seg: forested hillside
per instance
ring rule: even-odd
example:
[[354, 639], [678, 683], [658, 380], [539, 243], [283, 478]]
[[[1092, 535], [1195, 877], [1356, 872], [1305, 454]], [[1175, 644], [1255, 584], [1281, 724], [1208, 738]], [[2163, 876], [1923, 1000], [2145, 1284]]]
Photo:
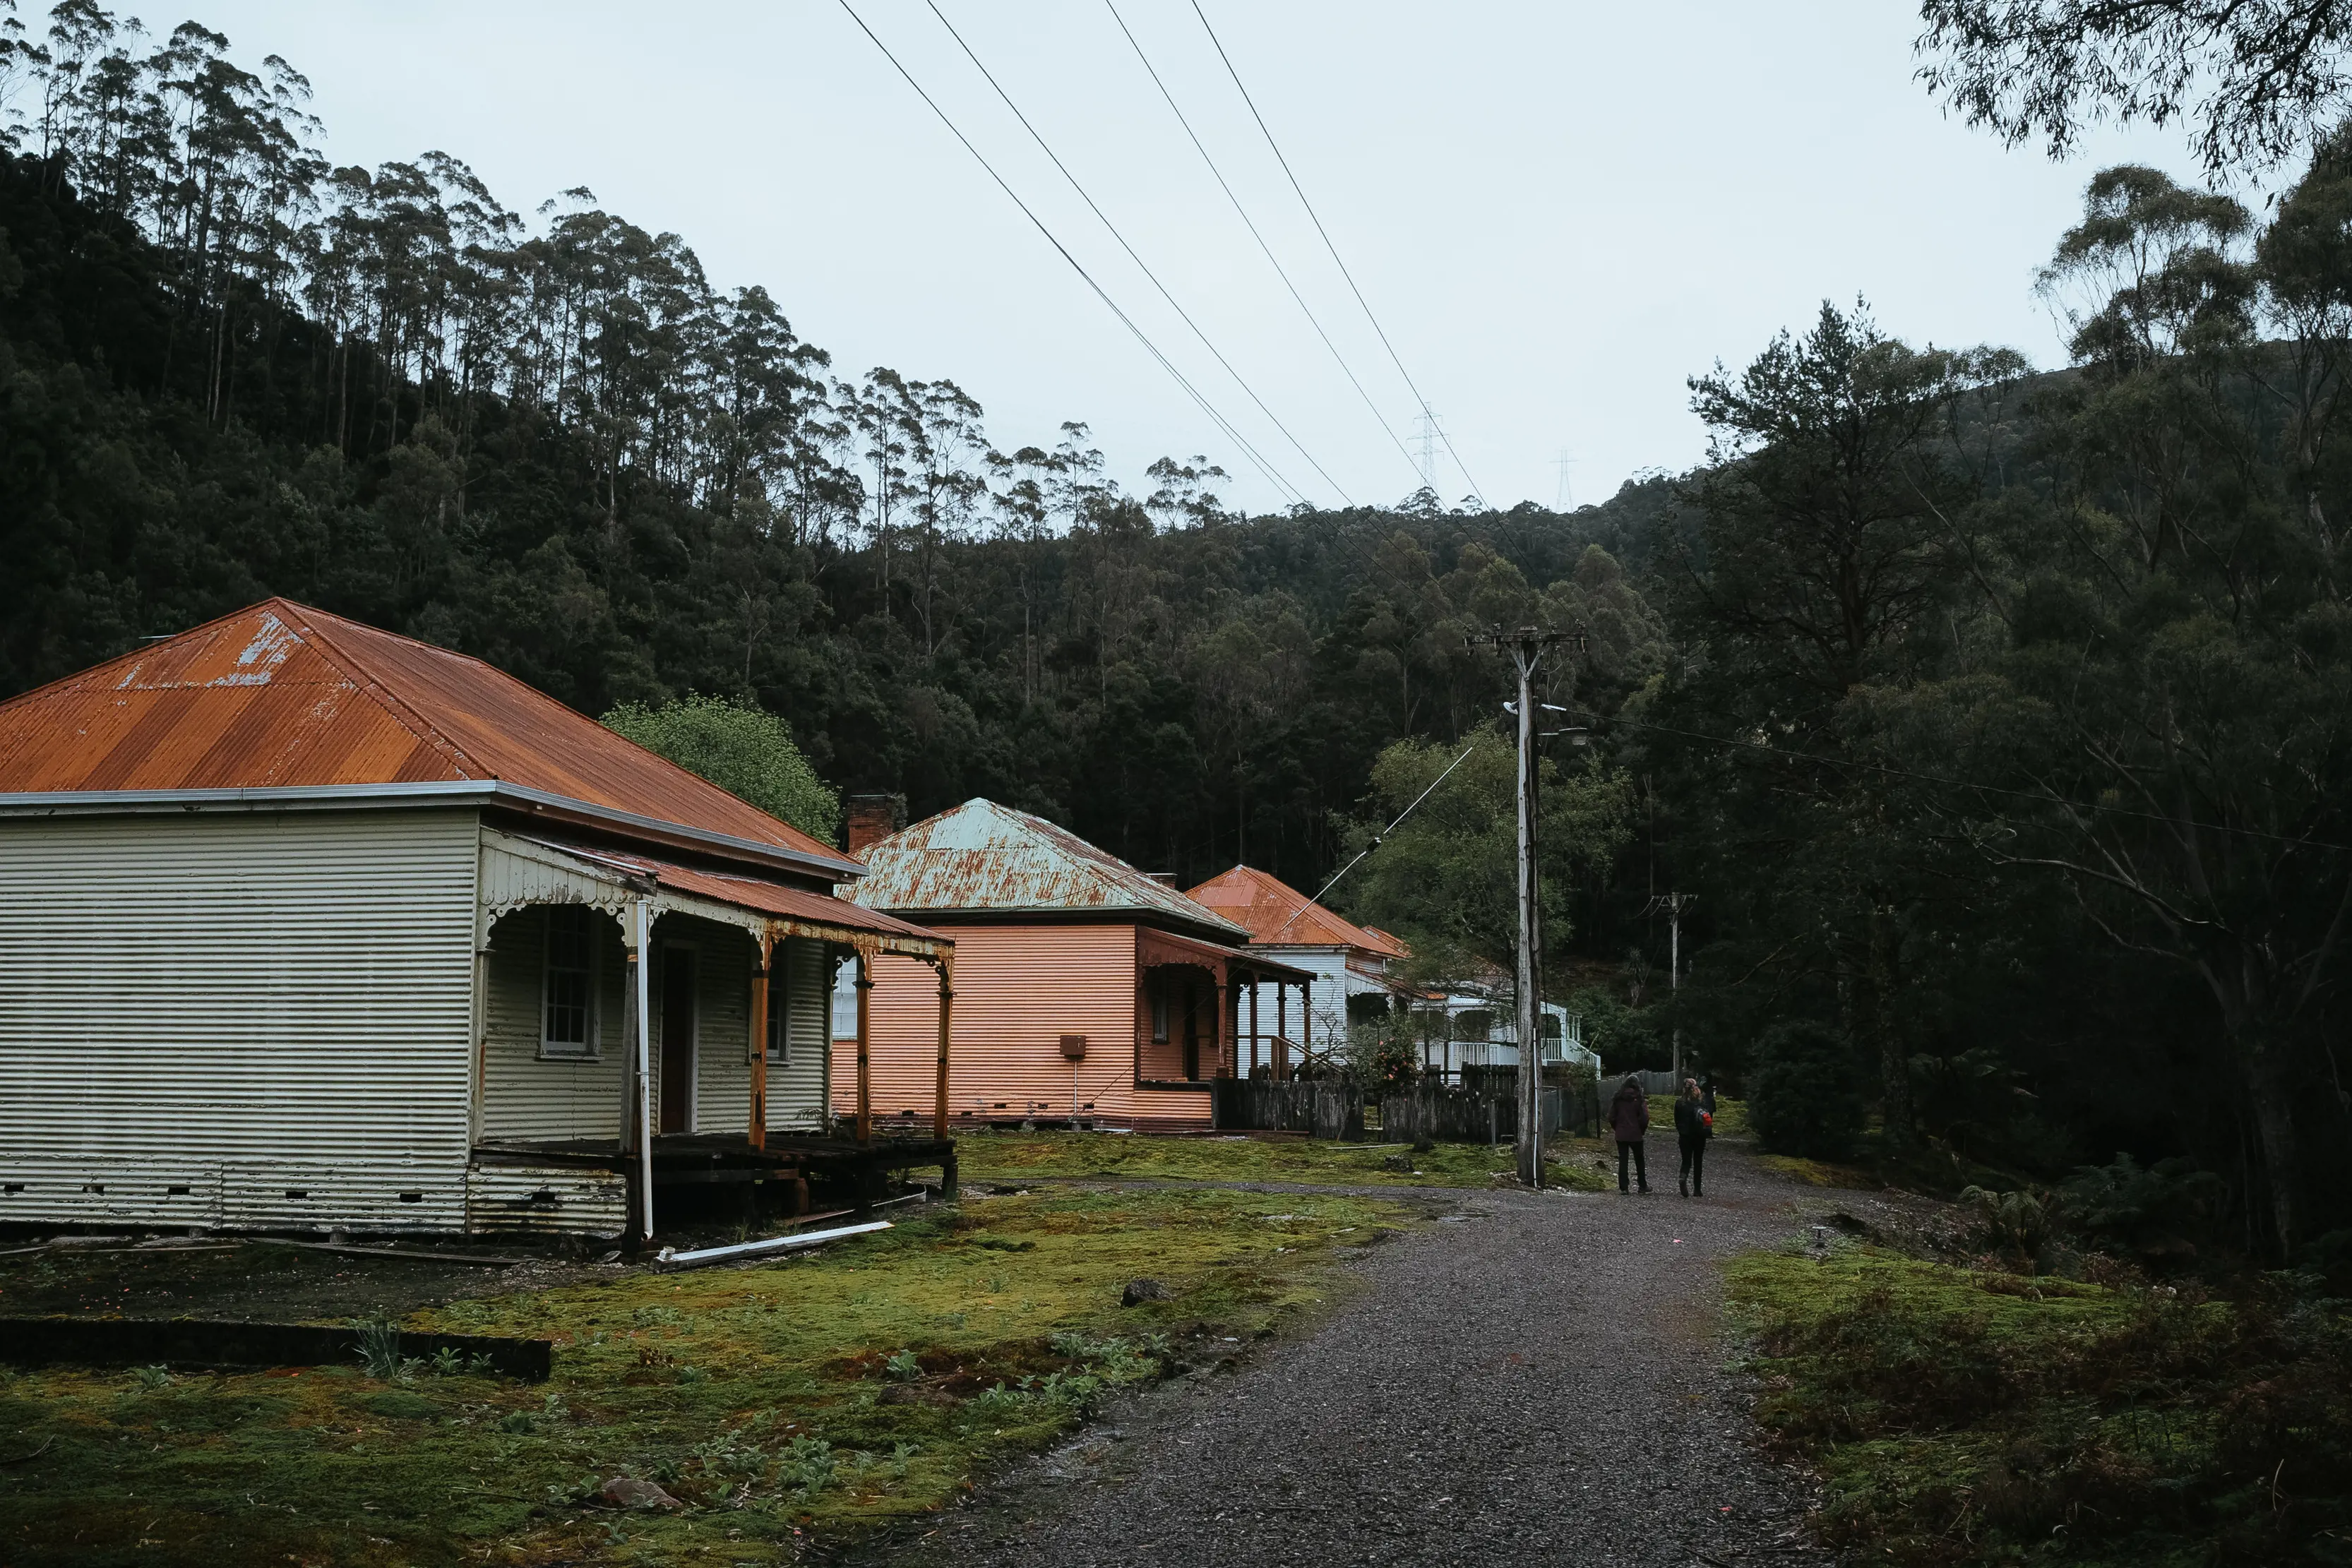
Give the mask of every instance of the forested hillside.
[[1306, 881], [1326, 867], [1381, 747], [1403, 735], [1454, 736], [1493, 713], [1502, 693], [1494, 657], [1464, 648], [1465, 630], [1535, 612], [1595, 622], [1597, 693], [1614, 700], [1657, 663], [1656, 629], [1589, 537], [1643, 550], [1637, 533], [1535, 511], [1463, 517], [1422, 496], [1399, 511], [1243, 517], [1223, 507], [1206, 461], [1161, 461], [1141, 496], [1113, 484], [1076, 422], [1048, 448], [992, 446], [978, 403], [950, 380], [835, 367], [761, 289], [714, 290], [684, 239], [639, 230], [577, 189], [526, 221], [443, 152], [371, 171], [328, 164], [299, 76], [277, 60], [257, 78], [228, 61], [226, 40], [189, 24], [158, 46], [71, 5], [38, 56], [17, 46], [18, 147], [0, 168], [0, 414], [10, 450], [0, 474], [2, 692], [14, 692], [274, 591], [478, 653], [588, 712], [694, 693], [751, 699], [784, 716], [824, 777], [844, 789], [902, 789], [919, 813], [981, 793], [1057, 818], [1139, 863], [1202, 878], [1243, 858]]
[[[2075, 326], [2073, 369], [2040, 378], [2001, 351], [1921, 349], [1844, 310], [1692, 387], [1713, 460], [1572, 515], [1452, 512], [1426, 493], [1389, 510], [1235, 516], [1204, 458], [1164, 458], [1141, 495], [1109, 481], [1082, 424], [1002, 451], [971, 395], [944, 375], [835, 366], [760, 288], [716, 291], [680, 236], [646, 234], [576, 189], [526, 218], [440, 152], [372, 171], [331, 166], [290, 67], [249, 75], [194, 23], [158, 44], [74, 3], [42, 41], [8, 40], [15, 124], [0, 182], [0, 694], [12, 693], [274, 591], [480, 654], [589, 713], [693, 695], [751, 702], [783, 719], [827, 785], [905, 791], [917, 813], [982, 794], [1055, 818], [1139, 864], [1194, 879], [1244, 860], [1313, 888], [1496, 716], [1505, 677], [1464, 635], [1505, 622], [1586, 628], [1586, 652], [1549, 678], [1597, 733], [1549, 774], [1554, 981], [1621, 965], [1589, 998], [1595, 1017], [1665, 990], [1654, 890], [1692, 894], [1681, 994], [1610, 1038], [1611, 1065], [1661, 1064], [1672, 1029], [1709, 1065], [1818, 1087], [1893, 1148], [2053, 1172], [2082, 1160], [2192, 1156], [2227, 1185], [2208, 1239], [2274, 1252], [2331, 1229], [2352, 1189], [2343, 976], [2352, 916], [2352, 635], [2344, 554], [2352, 327], [2352, 141], [2334, 141], [2266, 217], [2145, 169], [2100, 174], [2046, 281]], [[1507, 958], [1508, 769], [1475, 764], [1335, 900], [1454, 959]]]

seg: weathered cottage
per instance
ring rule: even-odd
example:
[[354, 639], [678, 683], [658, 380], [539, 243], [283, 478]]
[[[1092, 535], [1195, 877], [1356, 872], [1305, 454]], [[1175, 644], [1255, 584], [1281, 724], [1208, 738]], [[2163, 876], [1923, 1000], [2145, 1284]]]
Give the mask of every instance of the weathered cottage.
[[1404, 944], [1383, 931], [1355, 925], [1267, 873], [1240, 864], [1189, 891], [1192, 900], [1247, 931], [1251, 950], [1265, 952], [1311, 974], [1299, 1019], [1291, 1020], [1279, 998], [1255, 997], [1261, 1020], [1276, 1014], [1276, 1035], [1256, 1062], [1277, 1067], [1276, 1056], [1289, 1057], [1293, 1044], [1309, 1048], [1318, 1040], [1334, 1045], [1344, 1042], [1349, 1022], [1369, 1019], [1402, 1004], [1410, 996], [1395, 971], [1412, 955]]
[[0, 1221], [474, 1232], [520, 1228], [609, 1235], [646, 1228], [655, 1188], [671, 1182], [800, 1181], [826, 1159], [925, 1165], [952, 1158], [941, 1142], [863, 1151], [827, 1141], [828, 995], [837, 962], [884, 956], [949, 975], [949, 939], [832, 895], [856, 862], [478, 660], [273, 599], [0, 705]]
[[[956, 990], [945, 1099], [954, 1125], [1028, 1120], [1174, 1131], [1212, 1125], [1211, 1084], [1243, 1069], [1241, 998], [1254, 988], [1303, 986], [1308, 973], [1242, 947], [1247, 931], [1051, 821], [977, 799], [866, 845], [853, 810], [852, 847], [868, 868], [852, 895], [861, 904], [954, 938]], [[877, 1115], [913, 1120], [931, 1100], [936, 1048], [915, 1023], [928, 976], [914, 963], [885, 954], [875, 969], [866, 1010], [871, 1017], [870, 1102]], [[835, 1107], [848, 1114], [858, 1102], [858, 1063], [837, 1047], [833, 1074]]]

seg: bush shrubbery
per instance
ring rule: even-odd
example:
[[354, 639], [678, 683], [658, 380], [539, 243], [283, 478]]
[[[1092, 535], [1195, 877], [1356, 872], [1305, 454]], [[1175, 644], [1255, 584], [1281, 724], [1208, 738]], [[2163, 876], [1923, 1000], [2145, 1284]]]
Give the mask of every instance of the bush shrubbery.
[[1774, 1027], [1759, 1042], [1748, 1079], [1748, 1116], [1765, 1147], [1777, 1153], [1818, 1159], [1841, 1159], [1850, 1155], [1864, 1125], [1864, 1102], [1855, 1082], [1853, 1054], [1842, 1038], [1816, 1024], [1793, 1021]]
[[1827, 1485], [1820, 1523], [1827, 1543], [1900, 1564], [2063, 1563], [2178, 1564], [2343, 1563], [2336, 1540], [2352, 1522], [2352, 1326], [2335, 1303], [2299, 1297], [2276, 1275], [2231, 1301], [2202, 1299], [2194, 1287], [2120, 1289], [1943, 1266], [1858, 1248], [1821, 1257], [1757, 1254], [1732, 1265], [1732, 1291], [1756, 1332], [1767, 1391], [1757, 1410], [1767, 1428], [1818, 1466]]

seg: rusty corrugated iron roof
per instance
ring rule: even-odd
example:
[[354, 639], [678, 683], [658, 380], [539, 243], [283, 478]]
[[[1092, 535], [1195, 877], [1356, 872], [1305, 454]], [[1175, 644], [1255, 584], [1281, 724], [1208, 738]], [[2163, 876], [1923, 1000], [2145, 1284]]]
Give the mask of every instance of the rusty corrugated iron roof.
[[1190, 890], [1189, 897], [1248, 930], [1252, 943], [1260, 945], [1354, 948], [1386, 958], [1409, 958], [1411, 950], [1389, 934], [1351, 923], [1267, 873], [1239, 865]]
[[822, 862], [836, 878], [857, 871], [840, 852], [479, 660], [280, 599], [272, 599], [0, 704], [0, 795], [263, 789], [494, 781], [555, 799]]
[[1314, 971], [1286, 964], [1273, 957], [1268, 948], [1239, 947], [1163, 932], [1147, 932], [1138, 936], [1139, 963], [1144, 966], [1192, 963], [1208, 960], [1286, 983], [1311, 983], [1319, 977]]
[[542, 841], [566, 854], [653, 879], [659, 886], [779, 918], [837, 926], [842, 929], [946, 949], [953, 947], [952, 938], [883, 912], [868, 909], [850, 901], [765, 879], [711, 872], [632, 852], [550, 840]]
[[939, 916], [953, 911], [992, 915], [1091, 913], [1168, 921], [1226, 942], [1246, 939], [1245, 930], [1051, 821], [977, 798], [875, 842], [862, 853], [868, 873], [851, 895], [868, 907]]

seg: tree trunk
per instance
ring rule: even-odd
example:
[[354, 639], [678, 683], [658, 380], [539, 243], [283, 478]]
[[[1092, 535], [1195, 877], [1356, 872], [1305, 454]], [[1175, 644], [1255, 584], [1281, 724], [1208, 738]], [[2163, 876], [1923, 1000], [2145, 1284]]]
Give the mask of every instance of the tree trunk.
[[2300, 1239], [2296, 1219], [2296, 1139], [2293, 1113], [2298, 1098], [2292, 1054], [2284, 1040], [2271, 1039], [2241, 1043], [2246, 1066], [2249, 1095], [2262, 1145], [2264, 1182], [2267, 1187], [2275, 1260], [2284, 1262]]
[[1915, 1141], [1916, 1130], [1906, 1049], [1894, 1017], [1894, 998], [1897, 982], [1895, 971], [1895, 922], [1893, 908], [1874, 899], [1868, 920], [1868, 952], [1864, 990], [1869, 1043], [1878, 1061], [1882, 1079], [1882, 1113], [1884, 1134], [1888, 1145], [1905, 1146]]

